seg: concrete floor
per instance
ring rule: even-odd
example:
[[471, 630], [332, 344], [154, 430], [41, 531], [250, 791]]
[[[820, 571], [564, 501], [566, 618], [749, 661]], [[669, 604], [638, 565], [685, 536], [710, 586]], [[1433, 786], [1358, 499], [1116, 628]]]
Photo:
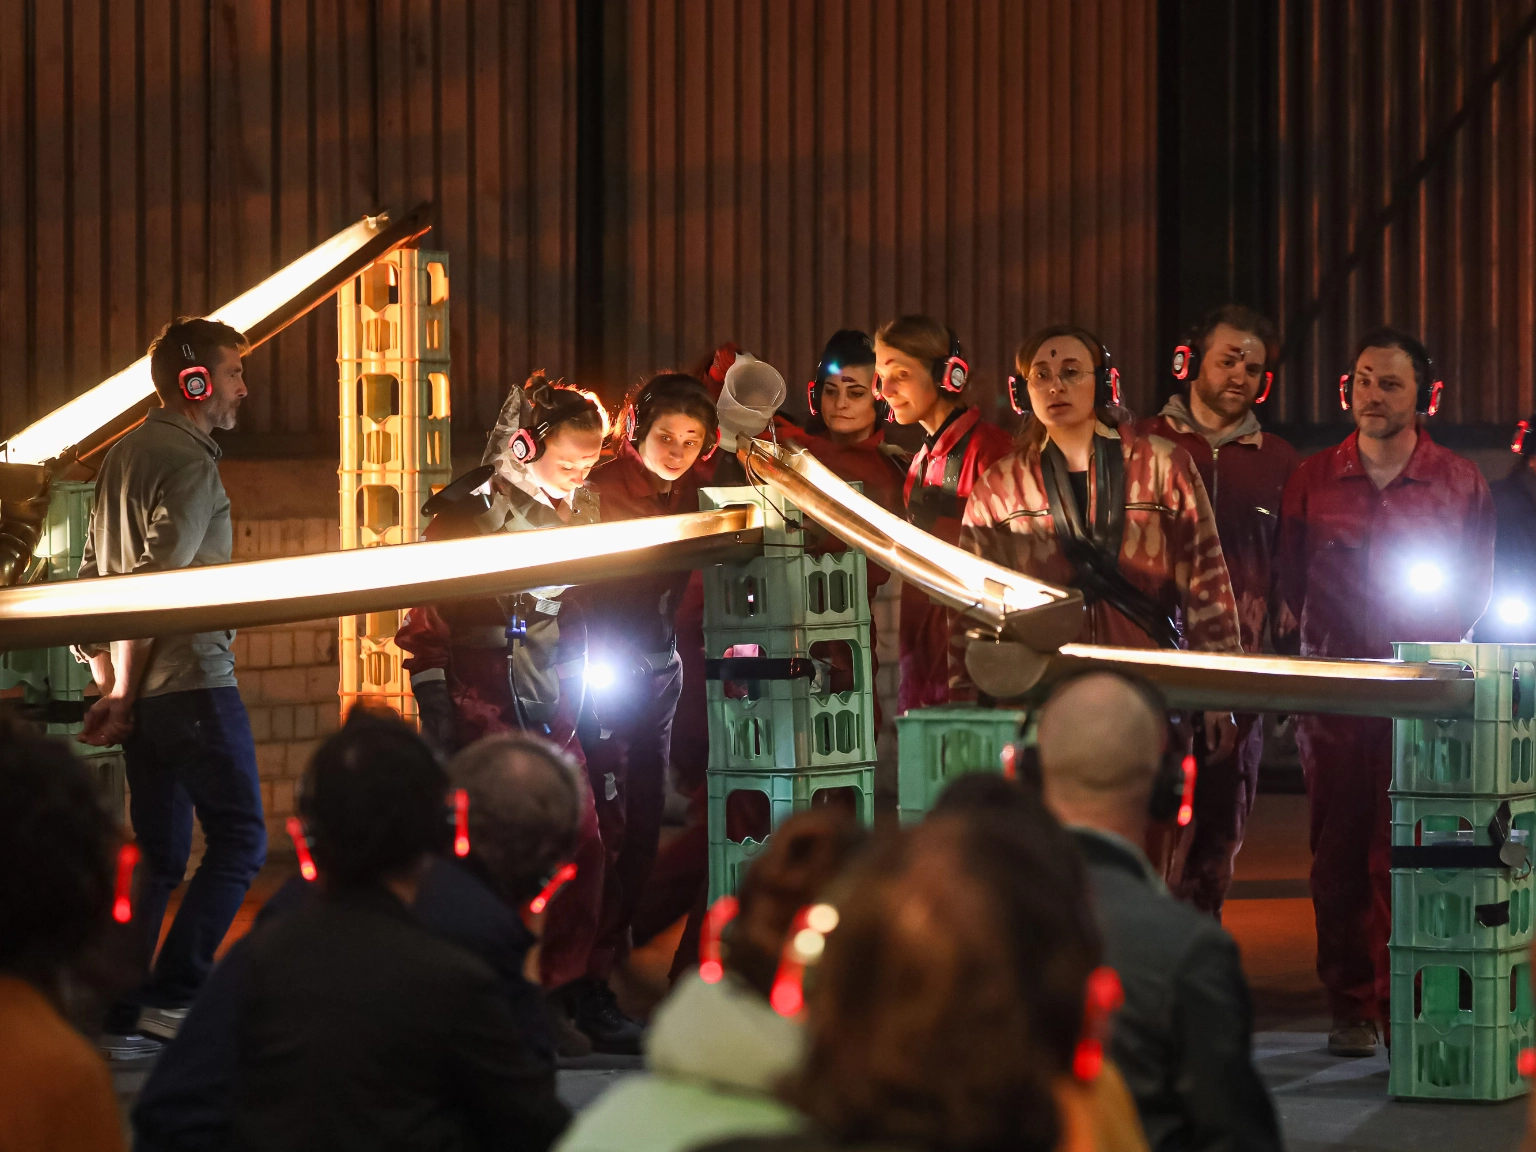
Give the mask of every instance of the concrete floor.
[[[1306, 803], [1302, 795], [1260, 795], [1223, 920], [1240, 947], [1254, 997], [1256, 1015], [1255, 1060], [1276, 1101], [1287, 1147], [1298, 1152], [1423, 1149], [1427, 1152], [1502, 1152], [1518, 1148], [1526, 1116], [1524, 1100], [1495, 1105], [1463, 1105], [1390, 1101], [1386, 1094], [1387, 1056], [1346, 1061], [1326, 1055], [1327, 1005], [1314, 971], [1315, 936], [1307, 884]], [[665, 975], [680, 925], [638, 953], [618, 990], [627, 1009], [641, 1013], [665, 991]], [[638, 1058], [593, 1057], [560, 1070], [559, 1092], [570, 1106], [578, 1110], [640, 1065]], [[118, 1065], [114, 1079], [126, 1109], [149, 1069]], [[258, 904], [273, 888], [270, 877], [256, 889], [234, 932], [243, 931]]]

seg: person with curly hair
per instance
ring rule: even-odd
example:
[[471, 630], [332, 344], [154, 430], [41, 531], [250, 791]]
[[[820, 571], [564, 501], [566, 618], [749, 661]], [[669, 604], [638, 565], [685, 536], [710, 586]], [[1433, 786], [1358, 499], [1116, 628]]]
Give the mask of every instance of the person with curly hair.
[[86, 769], [61, 741], [45, 738], [0, 717], [0, 1036], [0, 1145], [48, 1152], [111, 1152], [124, 1147], [111, 1080], [100, 1054], [65, 1018], [62, 987], [71, 968], [107, 928], [114, 901], [113, 861], [121, 835], [100, 803]]

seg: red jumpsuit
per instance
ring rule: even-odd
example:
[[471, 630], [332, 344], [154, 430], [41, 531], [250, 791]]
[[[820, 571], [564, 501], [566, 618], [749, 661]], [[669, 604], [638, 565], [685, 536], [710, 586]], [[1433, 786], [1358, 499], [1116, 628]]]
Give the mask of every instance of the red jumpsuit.
[[[408, 610], [395, 639], [407, 656], [403, 663], [414, 685], [434, 679], [446, 680], [454, 711], [455, 747], [462, 747], [487, 734], [527, 730], [546, 737], [579, 762], [585, 759], [575, 732], [584, 691], [585, 629], [578, 611], [565, 611], [560, 589], [538, 589], [535, 594], [450, 602]], [[545, 986], [553, 989], [587, 974], [601, 909], [605, 858], [591, 792], [587, 792], [574, 860], [579, 871], [550, 904], [540, 948], [541, 977]], [[488, 530], [523, 531], [598, 521], [598, 501], [590, 491], [579, 489], [572, 501], [569, 520], [519, 488], [505, 488], [492, 518], [503, 526]], [[437, 517], [423, 534], [429, 540], [488, 531], [486, 521], [474, 526]], [[513, 609], [527, 621], [526, 636], [511, 647], [505, 632]]]
[[[1010, 434], [980, 418], [979, 410], [972, 407], [957, 408], [935, 434], [928, 436], [911, 461], [903, 491], [909, 520], [923, 530], [953, 545], [959, 542], [962, 515], [977, 479], [1014, 448]], [[900, 628], [900, 679], [898, 691], [898, 712], [949, 702], [951, 649], [956, 613], [911, 584], [902, 585]]]
[[[1302, 655], [1347, 658], [1392, 658], [1392, 641], [1457, 642], [1468, 633], [1486, 607], [1491, 585], [1495, 517], [1489, 489], [1475, 465], [1436, 444], [1421, 427], [1415, 449], [1403, 471], [1380, 491], [1367, 475], [1358, 451], [1358, 433], [1302, 462], [1284, 490], [1279, 558], [1284, 633], [1298, 629]], [[1298, 741], [1310, 803], [1311, 881], [1318, 942], [1317, 971], [1328, 992], [1336, 1022], [1382, 1018], [1390, 996], [1387, 945], [1391, 929], [1389, 789], [1392, 757], [1392, 723], [1387, 719], [1305, 716], [1298, 718]], [[1415, 591], [1407, 572], [1420, 563], [1438, 567], [1444, 580], [1433, 592]]]
[[[597, 723], [583, 727], [582, 740], [606, 857], [602, 917], [588, 974], [604, 978], [628, 951], [630, 928], [657, 856], [674, 719], [685, 681], [684, 665], [677, 651], [675, 616], [691, 574], [687, 571], [658, 573], [582, 587], [566, 595], [581, 604], [588, 627], [590, 660], [607, 662], [618, 676], [613, 688], [592, 694]], [[605, 522], [698, 511], [698, 483], [692, 469], [662, 494], [634, 446], [626, 440], [615, 457], [592, 472], [588, 485], [599, 493]]]
[[[1263, 431], [1252, 413], [1212, 444], [1193, 421], [1183, 396], [1171, 398], [1159, 416], [1138, 423], [1138, 432], [1163, 437], [1187, 450], [1199, 470], [1214, 511], [1216, 526], [1237, 606], [1243, 652], [1262, 651], [1274, 593], [1273, 561], [1278, 535], [1281, 494], [1299, 459], [1289, 443]], [[1238, 734], [1234, 753], [1224, 761], [1206, 763], [1196, 785], [1194, 826], [1175, 891], [1180, 898], [1219, 917], [1256, 792], [1263, 747], [1261, 718], [1256, 714], [1237, 714]]]

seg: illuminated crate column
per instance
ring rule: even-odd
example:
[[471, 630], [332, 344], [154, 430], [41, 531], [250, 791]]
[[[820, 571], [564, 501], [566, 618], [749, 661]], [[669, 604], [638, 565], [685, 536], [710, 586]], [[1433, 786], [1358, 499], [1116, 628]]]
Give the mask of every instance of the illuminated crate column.
[[[403, 248], [373, 264], [338, 293], [339, 408], [340, 418], [339, 514], [341, 548], [348, 549], [415, 542], [427, 523], [421, 506], [451, 479], [448, 254]], [[393, 639], [400, 613], [384, 612], [341, 617], [339, 629], [340, 696], [343, 715], [358, 700], [388, 707], [408, 718], [415, 717], [415, 703]]]

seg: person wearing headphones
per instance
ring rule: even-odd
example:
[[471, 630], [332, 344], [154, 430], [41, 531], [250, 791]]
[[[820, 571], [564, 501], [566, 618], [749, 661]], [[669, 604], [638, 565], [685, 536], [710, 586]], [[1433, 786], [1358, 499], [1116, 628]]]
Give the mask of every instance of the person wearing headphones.
[[[563, 586], [548, 586], [510, 596], [459, 601], [409, 609], [396, 635], [420, 714], [423, 736], [444, 756], [487, 735], [517, 730], [541, 736], [584, 764], [576, 729], [585, 701], [586, 631], [579, 610], [562, 602]], [[595, 395], [551, 381], [536, 371], [524, 385], [512, 388], [487, 443], [481, 466], [458, 478], [428, 501], [426, 539], [450, 539], [598, 522], [599, 497], [585, 482], [598, 462], [609, 431], [608, 415]], [[552, 911], [540, 957], [542, 980], [552, 992], [562, 1055], [589, 1054], [593, 1035], [627, 1047], [637, 1042], [638, 1028], [604, 998], [585, 994], [595, 986], [585, 980], [601, 915], [604, 855], [595, 808], [588, 794], [575, 859], [579, 873]], [[579, 999], [581, 1021], [566, 1003]], [[561, 991], [572, 984], [580, 996]]]
[[[1274, 599], [1273, 558], [1278, 533], [1281, 493], [1299, 458], [1289, 443], [1261, 428], [1254, 408], [1269, 397], [1278, 347], [1277, 331], [1267, 318], [1242, 305], [1228, 304], [1209, 312], [1175, 349], [1172, 374], [1178, 386], [1157, 417], [1138, 423], [1138, 433], [1163, 438], [1184, 448], [1196, 463], [1213, 507], [1218, 535], [1238, 609], [1243, 652], [1263, 651]], [[1256, 792], [1264, 733], [1258, 714], [1238, 715], [1237, 745], [1233, 757], [1205, 764], [1197, 783], [1194, 824], [1180, 874], [1172, 884], [1179, 897], [1219, 917]]]
[[1536, 412], [1517, 424], [1510, 448], [1516, 459], [1508, 475], [1490, 484], [1497, 524], [1491, 609], [1477, 624], [1476, 639], [1479, 643], [1536, 643], [1536, 430]]
[[[266, 833], [252, 732], [235, 677], [232, 630], [218, 630], [92, 645], [76, 651], [89, 665], [100, 695], [85, 715], [81, 742], [96, 745], [123, 744], [133, 829], [144, 855], [146, 881], [131, 924], [133, 964], [145, 981], [115, 1004], [106, 1016], [103, 1048], [117, 1058], [149, 1054], [174, 1035], [214, 964], [214, 955], [266, 857]], [[230, 504], [219, 475], [220, 448], [211, 433], [234, 428], [247, 389], [242, 370], [248, 344], [243, 334], [218, 321], [182, 318], [166, 326], [149, 348], [150, 374], [161, 405], [108, 450], [96, 478], [95, 501], [78, 576], [82, 579], [228, 563], [232, 547]], [[157, 956], [156, 949], [170, 894], [183, 883], [191, 848], [194, 813], [205, 834], [206, 849]]]
[[[977, 481], [965, 509], [960, 545], [988, 560], [1046, 582], [1080, 588], [1088, 604], [1081, 641], [1115, 646], [1184, 648], [1224, 653], [1241, 650], [1238, 614], [1206, 490], [1192, 457], [1182, 448], [1163, 437], [1139, 434], [1131, 422], [1111, 423], [1120, 404], [1118, 375], [1107, 349], [1093, 333], [1073, 325], [1055, 325], [1037, 332], [1020, 346], [1008, 388], [1016, 410], [1033, 412], [1016, 449]], [[1232, 754], [1237, 730], [1229, 712], [1205, 713], [1206, 741], [1214, 760]]]
[[[684, 687], [684, 664], [678, 649], [676, 614], [692, 573], [684, 570], [602, 583], [574, 590], [588, 624], [593, 714], [580, 731], [606, 855], [602, 920], [582, 984], [569, 993], [608, 998], [608, 976], [630, 951], [632, 925], [658, 853], [674, 719]], [[605, 520], [682, 514], [699, 510], [697, 464], [711, 462], [721, 437], [714, 401], [702, 380], [683, 372], [665, 371], [654, 374], [634, 389], [624, 408], [616, 455], [593, 471], [589, 482], [600, 498]], [[609, 1035], [595, 1027], [589, 1034], [601, 1050], [639, 1054], [639, 1028]], [[589, 1014], [577, 1003], [571, 1012], [579, 1027]]]
[[[1319, 452], [1302, 463], [1284, 488], [1279, 553], [1282, 617], [1276, 640], [1308, 657], [1391, 659], [1393, 641], [1458, 642], [1468, 635], [1488, 604], [1493, 572], [1495, 517], [1490, 491], [1475, 464], [1434, 443], [1422, 423], [1439, 409], [1443, 386], [1423, 343], [1405, 332], [1385, 327], [1365, 335], [1340, 383], [1340, 402], [1357, 427], [1338, 447]], [[1328, 991], [1333, 1018], [1328, 1050], [1338, 1056], [1371, 1056], [1389, 1004], [1388, 940], [1391, 928], [1389, 789], [1393, 754], [1390, 719], [1300, 716], [1296, 734], [1308, 793], [1318, 976]]]
[[[906, 315], [886, 323], [876, 333], [874, 344], [878, 390], [899, 425], [920, 425], [926, 438], [909, 465], [904, 488], [907, 517], [920, 528], [952, 544], [959, 538], [961, 515], [978, 477], [1011, 450], [1009, 434], [982, 419], [980, 410], [962, 402], [969, 371], [959, 340], [951, 329], [926, 315]], [[898, 711], [949, 701], [951, 644], [956, 614], [912, 585], [903, 584], [901, 606]]]

